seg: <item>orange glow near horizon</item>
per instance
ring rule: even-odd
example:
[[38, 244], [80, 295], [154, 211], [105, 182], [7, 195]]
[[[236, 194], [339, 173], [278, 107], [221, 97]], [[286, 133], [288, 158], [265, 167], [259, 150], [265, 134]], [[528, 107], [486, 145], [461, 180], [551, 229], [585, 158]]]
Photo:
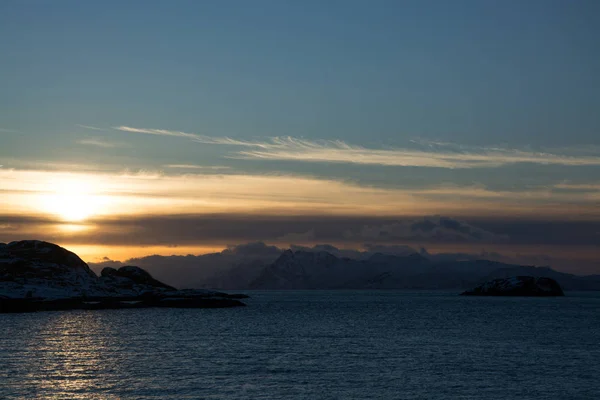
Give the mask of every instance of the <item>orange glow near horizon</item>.
[[[506, 256], [514, 257], [514, 261], [527, 264], [528, 257], [543, 255], [553, 257], [558, 264], [551, 265], [554, 269], [577, 272], [577, 268], [573, 269], [573, 263], [581, 262], [588, 263], [597, 261], [597, 249], [593, 246], [561, 246], [537, 245], [494, 245], [490, 244], [483, 246], [475, 244], [446, 244], [444, 245], [427, 245], [427, 249], [431, 254], [451, 252], [460, 252], [477, 254], [483, 251], [492, 252], [497, 252]], [[228, 245], [211, 244], [203, 245], [169, 246], [128, 246], [106, 245], [88, 245], [61, 243], [59, 244], [76, 254], [87, 263], [98, 263], [106, 261], [105, 257], [111, 260], [125, 262], [133, 258], [140, 258], [152, 255], [171, 256], [201, 255], [220, 252], [226, 249]], [[347, 243], [330, 243], [341, 249], [365, 250], [359, 245], [353, 246]], [[289, 243], [268, 242], [269, 244], [284, 249], [289, 247]], [[307, 246], [312, 246], [317, 243], [302, 243]], [[418, 244], [414, 246], [415, 250], [419, 248]], [[586, 273], [595, 273], [593, 270]]]
[[115, 246], [109, 245], [61, 244], [61, 246], [78, 255], [80, 258], [89, 263], [96, 263], [104, 261], [105, 256], [112, 260], [121, 261], [125, 261], [134, 258], [156, 255], [168, 256], [175, 255], [199, 255], [218, 252], [223, 250], [228, 246], [220, 245], [172, 246]]
[[552, 192], [550, 188], [524, 192], [496, 191], [475, 185], [469, 186], [443, 185], [415, 188], [365, 186], [354, 182], [319, 178], [307, 176], [223, 174], [193, 174], [165, 175], [161, 173], [72, 173], [55, 171], [11, 170], [0, 170], [0, 185], [4, 193], [0, 201], [0, 207], [6, 215], [50, 216], [66, 223], [75, 223], [122, 216], [227, 213], [285, 215], [413, 216], [439, 214], [458, 216], [495, 215], [564, 216], [574, 218], [581, 215], [587, 218], [600, 218], [600, 211], [597, 206], [600, 195], [600, 190], [588, 193]]

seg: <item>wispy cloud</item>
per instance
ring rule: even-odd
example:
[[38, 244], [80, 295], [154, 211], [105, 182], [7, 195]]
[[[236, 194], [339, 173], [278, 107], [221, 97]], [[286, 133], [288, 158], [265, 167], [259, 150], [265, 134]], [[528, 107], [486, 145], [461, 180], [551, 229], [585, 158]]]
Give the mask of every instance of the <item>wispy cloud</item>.
[[231, 169], [231, 167], [227, 166], [206, 166], [202, 165], [186, 164], [171, 164], [163, 166], [166, 168], [173, 169], [178, 169], [199, 170], [224, 170]]
[[558, 189], [571, 190], [597, 191], [599, 191], [600, 193], [600, 183], [560, 183], [561, 184], [556, 184], [554, 187]]
[[138, 128], [119, 126], [114, 129], [122, 131], [184, 138], [205, 144], [240, 146], [247, 149], [238, 150], [228, 156], [231, 158], [331, 163], [344, 163], [370, 165], [423, 167], [456, 169], [475, 168], [491, 168], [520, 163], [529, 163], [545, 165], [582, 166], [600, 166], [600, 157], [597, 153], [574, 154], [572, 151], [568, 154], [494, 147], [470, 147], [432, 141], [425, 146], [420, 142], [420, 148], [389, 148], [377, 149], [354, 145], [338, 140], [326, 140], [316, 141], [287, 137], [272, 137], [262, 141], [246, 141], [223, 137], [214, 137], [177, 131]]
[[86, 125], [76, 124], [75, 126], [86, 129], [98, 131], [106, 131], [106, 129], [92, 126]]
[[200, 143], [206, 144], [225, 145], [248, 146], [253, 146], [262, 147], [262, 143], [256, 143], [238, 140], [227, 137], [214, 137], [203, 135], [178, 131], [165, 130], [161, 129], [153, 129], [137, 128], [125, 126], [114, 127], [114, 129], [126, 132], [147, 134], [161, 136], [166, 136], [184, 138]]
[[30, 170], [52, 172], [75, 171], [91, 173], [100, 173], [117, 172], [122, 170], [122, 166], [117, 166], [109, 164], [80, 163], [74, 162], [58, 162], [50, 160], [35, 160], [19, 158], [6, 158], [0, 157], [0, 163], [2, 163], [5, 171]]
[[389, 166], [405, 166], [459, 169], [466, 168], [489, 168], [521, 163], [548, 164], [571, 166], [595, 166], [600, 165], [600, 157], [553, 154], [551, 153], [527, 151], [515, 149], [474, 147], [468, 148], [453, 148], [448, 145], [444, 146], [440, 144], [428, 150], [403, 148], [381, 149], [366, 148], [361, 146], [350, 145], [341, 141], [326, 141], [316, 142], [286, 137], [284, 138], [273, 138], [261, 148], [239, 151], [238, 157], [249, 159], [288, 160], [311, 162], [333, 162]]
[[18, 131], [13, 129], [8, 129], [0, 128], [0, 132], [9, 133], [15, 133]]
[[83, 145], [93, 146], [105, 148], [111, 148], [118, 147], [118, 145], [117, 144], [98, 139], [90, 138], [92, 139], [86, 139], [78, 140], [77, 143]]

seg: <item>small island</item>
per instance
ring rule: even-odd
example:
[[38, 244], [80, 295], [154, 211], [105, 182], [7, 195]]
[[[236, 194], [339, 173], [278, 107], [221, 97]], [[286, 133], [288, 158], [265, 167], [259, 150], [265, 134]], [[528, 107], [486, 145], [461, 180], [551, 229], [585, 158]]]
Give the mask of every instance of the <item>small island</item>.
[[249, 297], [241, 294], [231, 294], [201, 289], [193, 289], [179, 290], [155, 279], [146, 271], [136, 266], [127, 266], [117, 269], [105, 268], [98, 277], [84, 261], [75, 254], [55, 244], [33, 240], [26, 240], [6, 244], [0, 243], [0, 313], [82, 309], [89, 310], [156, 307], [197, 308], [220, 308], [246, 306], [240, 299]]
[[516, 296], [541, 297], [564, 296], [564, 292], [558, 283], [553, 279], [544, 277], [522, 276], [516, 276], [507, 278], [491, 280], [471, 290], [465, 291], [460, 295], [477, 296]]

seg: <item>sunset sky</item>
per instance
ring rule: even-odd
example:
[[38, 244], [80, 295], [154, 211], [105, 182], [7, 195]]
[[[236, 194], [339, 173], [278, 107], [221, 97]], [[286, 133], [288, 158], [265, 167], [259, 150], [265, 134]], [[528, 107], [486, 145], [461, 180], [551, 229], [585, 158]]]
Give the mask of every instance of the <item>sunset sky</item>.
[[280, 245], [328, 243], [356, 249], [372, 244], [425, 246], [430, 251], [501, 252], [576, 272], [600, 273], [597, 254], [600, 244], [600, 4], [595, 0], [464, 1], [99, 1], [0, 1], [0, 242], [32, 238], [52, 241], [78, 252], [87, 262], [154, 254], [180, 254], [218, 251], [228, 245], [259, 241]]

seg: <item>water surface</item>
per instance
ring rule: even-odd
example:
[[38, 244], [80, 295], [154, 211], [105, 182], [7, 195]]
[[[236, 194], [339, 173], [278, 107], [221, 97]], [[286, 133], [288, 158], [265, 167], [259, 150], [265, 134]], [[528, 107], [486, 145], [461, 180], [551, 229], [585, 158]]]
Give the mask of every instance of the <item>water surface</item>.
[[600, 295], [591, 293], [571, 293], [565, 298], [489, 298], [461, 297], [449, 292], [365, 291], [250, 292], [249, 307], [230, 309], [152, 309], [50, 312], [0, 315], [0, 398], [227, 399], [367, 399], [596, 399], [600, 396]]

